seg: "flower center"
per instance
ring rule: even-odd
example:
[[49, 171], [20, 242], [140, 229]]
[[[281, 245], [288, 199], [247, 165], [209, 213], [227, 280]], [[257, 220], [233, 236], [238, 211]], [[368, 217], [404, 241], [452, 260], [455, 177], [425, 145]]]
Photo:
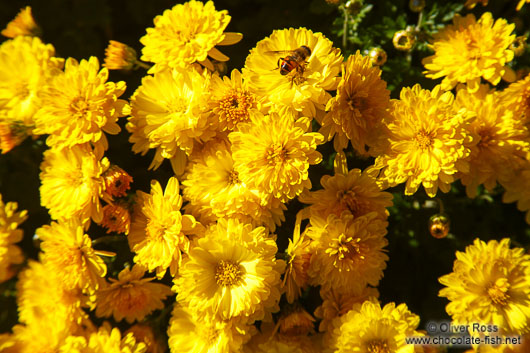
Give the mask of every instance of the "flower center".
[[228, 184], [231, 185], [235, 185], [240, 183], [240, 181], [238, 177], [238, 172], [234, 170], [231, 170], [228, 175]]
[[509, 300], [510, 296], [508, 292], [510, 286], [506, 278], [499, 278], [495, 283], [490, 286], [487, 290], [488, 295], [493, 303], [498, 305], [505, 306]]
[[366, 351], [370, 353], [390, 353], [390, 349], [386, 341], [387, 340], [371, 340], [373, 341], [369, 341], [366, 345]]
[[477, 132], [479, 133], [480, 139], [479, 144], [478, 142], [479, 147], [487, 147], [489, 144], [493, 139], [493, 133], [491, 130], [491, 128], [484, 128]]
[[82, 97], [75, 97], [70, 104], [69, 108], [70, 112], [71, 112], [76, 115], [82, 116], [86, 115], [86, 114], [89, 109], [89, 105], [86, 100]]
[[270, 165], [276, 165], [285, 162], [288, 153], [286, 149], [284, 149], [283, 145], [278, 143], [273, 143], [268, 149], [266, 153], [266, 158]]
[[355, 216], [359, 216], [365, 213], [364, 211], [365, 207], [364, 203], [360, 201], [356, 194], [353, 190], [341, 190], [337, 192], [337, 198], [340, 204], [343, 209], [347, 209]]
[[176, 98], [176, 99], [166, 102], [167, 111], [170, 113], [182, 112], [186, 112], [188, 108], [189, 104], [188, 103], [185, 99], [181, 98]]
[[350, 97], [347, 101], [347, 103], [351, 111], [355, 112], [359, 112], [366, 110], [367, 104], [366, 97], [354, 96], [355, 97]]
[[158, 241], [163, 241], [164, 239], [165, 234], [168, 227], [155, 221], [151, 219], [147, 222], [146, 230], [147, 236], [151, 241], [160, 242]]
[[239, 90], [233, 90], [225, 96], [219, 101], [219, 108], [221, 112], [220, 116], [226, 120], [230, 124], [229, 128], [232, 128], [236, 125], [241, 122], [245, 122], [249, 120], [249, 111], [256, 102], [254, 96], [247, 92], [237, 89]]
[[346, 259], [354, 260], [356, 258], [362, 260], [366, 259], [364, 255], [363, 256], [364, 250], [362, 245], [360, 242], [360, 238], [349, 237], [342, 233], [338, 236], [338, 241], [335, 247], [331, 246], [325, 251], [331, 256], [335, 256], [334, 265], [337, 265], [338, 261]]
[[423, 130], [422, 130], [417, 133], [415, 137], [416, 146], [423, 150], [429, 148], [433, 143], [434, 138], [433, 133], [429, 133]]
[[479, 59], [482, 55], [481, 45], [473, 38], [471, 38], [466, 40], [467, 51], [468, 51], [467, 55], [470, 60], [475, 60]]
[[230, 261], [221, 260], [217, 265], [215, 271], [215, 279], [218, 285], [225, 286], [231, 286], [239, 284], [242, 278], [242, 272], [240, 266]]

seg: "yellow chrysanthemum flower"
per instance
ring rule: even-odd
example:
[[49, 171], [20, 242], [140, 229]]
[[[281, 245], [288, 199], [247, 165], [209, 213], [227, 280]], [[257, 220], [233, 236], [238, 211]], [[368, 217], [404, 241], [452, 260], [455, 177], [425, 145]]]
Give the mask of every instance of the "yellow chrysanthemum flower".
[[526, 77], [511, 84], [505, 89], [498, 93], [501, 104], [505, 105], [507, 110], [511, 110], [515, 118], [523, 122], [527, 125], [530, 125], [530, 74], [526, 76]]
[[495, 94], [489, 91], [489, 85], [483, 85], [476, 93], [469, 93], [464, 87], [458, 91], [455, 103], [457, 108], [465, 108], [476, 113], [476, 117], [467, 128], [476, 138], [477, 144], [472, 147], [469, 162], [469, 170], [459, 174], [462, 184], [466, 186], [466, 192], [469, 197], [476, 197], [478, 185], [483, 184], [487, 190], [491, 191], [497, 184], [497, 180], [505, 180], [513, 175], [515, 171], [527, 163], [525, 159], [530, 152], [529, 131], [515, 115], [513, 111], [500, 104]]
[[103, 227], [107, 228], [106, 234], [112, 232], [128, 234], [130, 229], [131, 216], [129, 212], [128, 205], [120, 202], [112, 204], [108, 204], [103, 207], [103, 218], [100, 224]]
[[47, 351], [46, 347], [51, 352], [55, 351], [67, 336], [71, 334], [84, 334], [86, 325], [90, 326], [88, 315], [82, 310], [85, 300], [79, 288], [71, 289], [65, 288], [61, 277], [50, 266], [30, 260], [28, 267], [19, 274], [19, 280], [17, 284], [17, 300], [19, 315], [19, 322], [24, 325], [16, 325], [13, 330], [16, 339], [26, 348], [22, 351], [28, 352]]
[[379, 297], [379, 293], [377, 289], [368, 286], [361, 289], [355, 288], [346, 288], [348, 289], [338, 291], [334, 289], [326, 290], [321, 290], [320, 293], [322, 300], [322, 304], [316, 308], [314, 313], [315, 317], [320, 318], [319, 331], [323, 332], [327, 331], [329, 327], [332, 327], [332, 321], [337, 318], [347, 313], [355, 307], [360, 307], [362, 303], [372, 297], [377, 298]]
[[311, 285], [321, 285], [324, 290], [334, 289], [338, 291], [353, 288], [361, 289], [367, 285], [376, 286], [382, 277], [388, 258], [383, 248], [389, 243], [385, 237], [387, 222], [379, 219], [377, 213], [373, 212], [354, 219], [351, 214], [343, 213], [340, 218], [332, 214], [326, 219], [315, 217], [311, 217], [311, 224], [307, 230], [307, 235], [312, 241], [311, 245], [312, 253], [308, 273]]
[[177, 178], [170, 178], [164, 192], [157, 180], [151, 181], [151, 193], [147, 194], [137, 190], [137, 203], [135, 209], [128, 239], [131, 250], [136, 253], [133, 261], [146, 267], [150, 272], [156, 270], [157, 277], [163, 277], [168, 267], [173, 276], [177, 273], [182, 259], [182, 253], [188, 252], [190, 242], [187, 235], [200, 233], [203, 227], [196, 222], [193, 216], [181, 214], [182, 198], [179, 194], [179, 184]]
[[129, 46], [123, 43], [114, 40], [110, 40], [109, 44], [105, 50], [105, 57], [103, 66], [110, 70], [131, 70], [136, 68], [143, 64], [137, 60], [137, 54], [135, 50]]
[[371, 65], [371, 57], [362, 55], [358, 52], [350, 56], [342, 68], [342, 76], [337, 89], [337, 95], [328, 101], [326, 108], [327, 113], [321, 122], [322, 127], [319, 131], [329, 140], [333, 139], [334, 147], [337, 152], [346, 149], [350, 140], [354, 149], [361, 154], [377, 155], [377, 150], [383, 142], [387, 134], [383, 121], [388, 115], [387, 110], [390, 104], [390, 91], [386, 89], [386, 82], [381, 79], [381, 71], [379, 67]]
[[52, 222], [50, 226], [46, 225], [36, 230], [36, 235], [43, 241], [40, 245], [42, 252], [40, 256], [41, 260], [48, 268], [54, 272], [61, 278], [66, 289], [73, 289], [78, 288], [85, 292], [92, 294], [103, 284], [103, 278], [106, 274], [107, 269], [105, 264], [101, 258], [95, 254], [90, 237], [84, 233], [84, 230], [80, 223], [74, 219], [58, 223]]
[[257, 226], [265, 225], [272, 231], [284, 220], [283, 213], [285, 207], [282, 203], [257, 189], [248, 185], [240, 180], [238, 172], [235, 170], [229, 144], [224, 141], [213, 141], [205, 146], [200, 152], [192, 155], [186, 172], [183, 177], [183, 198], [190, 202], [184, 208], [190, 210], [204, 224], [212, 223], [220, 218], [236, 218], [247, 223], [251, 223]]
[[[276, 30], [267, 38], [257, 43], [256, 48], [252, 49], [246, 60], [243, 74], [251, 89], [263, 96], [268, 96], [270, 103], [279, 107], [286, 106], [302, 112], [304, 116], [315, 117], [317, 109], [323, 111], [331, 95], [327, 92], [336, 89], [341, 65], [343, 59], [339, 49], [333, 47], [333, 43], [320, 33], [315, 33], [305, 28], [291, 29]], [[288, 60], [297, 63], [291, 71], [283, 75], [279, 67], [279, 61], [283, 57], [291, 57], [294, 55], [301, 60]], [[305, 58], [289, 52], [301, 47], [305, 46], [310, 49], [310, 54]], [[284, 51], [276, 54], [275, 51]]]
[[134, 143], [132, 152], [146, 154], [150, 148], [155, 148], [156, 152], [153, 160], [149, 168], [158, 168], [165, 159], [170, 159], [174, 171], [178, 175], [183, 173], [186, 162], [186, 156], [191, 154], [196, 143], [208, 140], [216, 134], [216, 125], [208, 106], [208, 93], [210, 82], [210, 76], [206, 73], [200, 74], [194, 70], [182, 71], [173, 71], [167, 70], [151, 76], [147, 76], [142, 79], [142, 84], [135, 92], [131, 100], [132, 113], [128, 120], [127, 128], [131, 134], [129, 141]]
[[526, 254], [523, 248], [510, 249], [510, 239], [504, 238], [499, 242], [495, 240], [491, 240], [487, 243], [477, 238], [464, 252], [456, 252], [456, 259], [453, 266], [453, 272], [439, 278], [440, 283], [446, 286], [438, 293], [442, 297], [446, 297], [450, 302], [445, 309], [456, 323], [461, 324], [485, 323], [496, 325], [500, 330], [499, 334], [521, 334], [529, 332], [530, 306], [530, 255]]
[[35, 114], [41, 106], [40, 93], [47, 82], [55, 75], [59, 74], [63, 64], [63, 59], [54, 57], [56, 49], [50, 44], [45, 44], [37, 37], [20, 36], [4, 42], [0, 45], [0, 122], [10, 125], [19, 124], [24, 126], [31, 131], [33, 127]]
[[472, 92], [478, 90], [481, 77], [496, 86], [502, 78], [512, 82], [515, 78], [515, 73], [506, 64], [512, 60], [514, 56], [513, 51], [508, 49], [516, 37], [512, 33], [515, 27], [513, 24], [508, 24], [505, 19], [494, 20], [491, 13], [485, 12], [477, 22], [473, 14], [469, 14], [465, 17], [456, 14], [453, 20], [453, 24], [446, 27], [434, 35], [434, 43], [430, 46], [436, 53], [432, 56], [424, 58], [422, 62], [427, 70], [423, 73], [428, 77], [433, 79], [444, 78], [440, 87], [444, 90], [451, 90], [458, 82], [467, 84], [468, 90]]
[[177, 4], [171, 9], [165, 10], [163, 14], [155, 17], [154, 22], [154, 28], [147, 28], [147, 34], [139, 40], [143, 44], [141, 60], [155, 63], [148, 73], [160, 72], [168, 68], [172, 69], [180, 67], [184, 68], [196, 62], [200, 63], [213, 71], [214, 67], [208, 57], [224, 62], [230, 59], [214, 47], [218, 45], [230, 45], [239, 42], [243, 36], [238, 33], [223, 33], [231, 18], [226, 10], [216, 12], [213, 1], [204, 2], [192, 0], [182, 4]]
[[311, 188], [311, 182], [308, 176], [309, 165], [320, 163], [322, 157], [320, 153], [316, 151], [317, 145], [323, 143], [324, 139], [322, 134], [311, 132], [311, 119], [304, 117], [295, 120], [294, 114], [289, 110], [283, 110], [278, 113], [274, 112], [265, 116], [257, 114], [251, 124], [242, 125], [238, 131], [229, 134], [229, 138], [232, 143], [232, 154], [235, 169], [242, 181], [251, 187], [255, 187], [274, 196], [284, 202], [294, 198], [304, 190]]
[[248, 343], [243, 346], [242, 353], [320, 353], [324, 351], [321, 346], [321, 337], [316, 335], [310, 336], [303, 334], [284, 334], [276, 331], [282, 324], [276, 324], [276, 328], [272, 323], [261, 323], [260, 328], [260, 333], [254, 335]]
[[36, 134], [50, 134], [46, 141], [49, 146], [61, 148], [68, 147], [89, 142], [106, 150], [109, 147], [105, 133], [114, 135], [119, 133], [121, 129], [117, 123], [118, 118], [127, 115], [129, 109], [125, 100], [117, 99], [124, 93], [126, 86], [124, 80], [117, 83], [107, 81], [109, 73], [107, 68], [100, 69], [99, 62], [96, 57], [90, 57], [90, 59], [79, 62], [71, 57], [67, 59], [64, 72], [55, 76], [41, 93], [42, 101], [42, 107], [35, 116]]
[[394, 197], [390, 193], [381, 191], [374, 178], [367, 173], [363, 172], [359, 169], [352, 169], [345, 174], [338, 172], [333, 176], [329, 175], [325, 175], [321, 178], [320, 183], [324, 189], [311, 192], [307, 192], [299, 196], [299, 200], [304, 203], [310, 204], [310, 214], [316, 216], [323, 218], [333, 214], [339, 217], [344, 212], [350, 212], [355, 218], [372, 212], [376, 212], [380, 219], [386, 220], [388, 216], [387, 208], [393, 205], [392, 198]]
[[188, 309], [177, 303], [173, 310], [167, 333], [169, 337], [168, 343], [171, 353], [204, 353], [227, 352], [239, 352], [242, 345], [249, 340], [252, 334], [255, 330], [255, 327], [236, 320], [218, 320], [200, 319]]
[[204, 237], [198, 239], [196, 243], [191, 247], [187, 257], [183, 261], [179, 274], [175, 279], [174, 291], [178, 293], [177, 301], [202, 317], [213, 317], [217, 320], [227, 320], [235, 318], [247, 319], [251, 322], [255, 320], [270, 319], [270, 312], [278, 310], [278, 302], [280, 298], [280, 275], [286, 263], [275, 258], [277, 247], [275, 240], [264, 227], [253, 228], [250, 224], [244, 224], [232, 219], [226, 220], [222, 219], [215, 225], [208, 228]]
[[41, 205], [49, 209], [50, 214], [53, 220], [78, 218], [87, 229], [91, 218], [97, 223], [101, 222], [103, 215], [100, 198], [108, 198], [104, 193], [104, 181], [102, 174], [109, 166], [109, 162], [106, 158], [102, 158], [102, 151], [93, 151], [87, 146], [76, 146], [60, 150], [52, 148], [44, 152], [44, 160], [40, 167], [41, 171], [40, 175], [41, 183], [40, 191], [41, 197]]
[[292, 303], [301, 296], [301, 290], [308, 286], [309, 280], [307, 270], [309, 266], [311, 257], [311, 251], [310, 240], [306, 235], [306, 233], [300, 234], [300, 225], [297, 221], [293, 235], [293, 239], [289, 239], [289, 244], [286, 250], [287, 260], [287, 264], [282, 285], [288, 303]]
[[239, 123], [251, 122], [250, 115], [253, 114], [253, 111], [260, 108], [260, 97], [249, 89], [247, 82], [243, 80], [241, 73], [237, 70], [233, 70], [230, 77], [225, 76], [222, 78], [216, 75], [212, 75], [211, 90], [210, 105], [214, 113], [218, 118], [219, 122], [219, 131], [231, 130], [236, 130]]
[[136, 321], [140, 321], [147, 315], [156, 310], [163, 308], [163, 300], [172, 294], [170, 287], [160, 283], [150, 283], [155, 278], [141, 278], [145, 275], [145, 270], [142, 266], [135, 264], [132, 269], [126, 268], [118, 274], [118, 279], [110, 279], [111, 283], [107, 286], [98, 291], [96, 305], [96, 317], [109, 317], [112, 315], [115, 321], [118, 322], [124, 319], [129, 323]]
[[41, 30], [35, 21], [32, 15], [32, 10], [30, 6], [27, 6], [21, 10], [12, 21], [8, 23], [7, 27], [1, 32], [2, 35], [9, 38], [14, 38], [18, 36], [40, 36]]
[[414, 314], [407, 308], [406, 304], [401, 304], [397, 306], [393, 303], [387, 304], [383, 307], [374, 299], [364, 302], [358, 310], [352, 310], [338, 319], [334, 324], [334, 328], [330, 336], [330, 351], [337, 353], [354, 352], [382, 352], [411, 353], [415, 352], [415, 345], [406, 345], [405, 338], [412, 336], [419, 336], [424, 335], [416, 330], [420, 320], [419, 316]]
[[18, 206], [16, 202], [8, 202], [5, 204], [2, 199], [2, 195], [0, 193], [0, 283], [5, 281], [12, 277], [15, 273], [11, 267], [13, 265], [20, 264], [24, 261], [24, 257], [20, 248], [14, 244], [22, 240], [23, 234], [22, 230], [18, 229], [19, 225], [27, 219], [27, 211], [16, 212]]
[[391, 100], [391, 116], [388, 126], [390, 132], [388, 149], [376, 159], [374, 166], [369, 168], [368, 173], [372, 175], [377, 175], [380, 182], [385, 186], [393, 186], [406, 182], [405, 195], [413, 195], [422, 184], [429, 196], [434, 197], [439, 187], [444, 192], [448, 192], [457, 172], [468, 172], [469, 166], [465, 158], [469, 157], [472, 137], [466, 129], [475, 114], [464, 109], [458, 110], [453, 103], [454, 97], [451, 92], [442, 92], [439, 85], [431, 91], [423, 89], [418, 84], [411, 88], [403, 88], [400, 95], [400, 100]]
[[109, 324], [107, 322], [97, 330], [98, 331], [86, 336], [68, 336], [60, 348], [59, 352], [64, 353], [99, 353], [103, 352], [108, 353], [142, 353], [146, 352], [146, 345], [142, 342], [137, 343], [132, 333], [122, 336], [118, 328], [111, 328]]
[[499, 180], [500, 184], [504, 187], [505, 191], [502, 201], [505, 203], [517, 202], [517, 208], [521, 211], [526, 213], [525, 221], [530, 225], [530, 163], [527, 163], [523, 168], [514, 173], [511, 177], [504, 180]]

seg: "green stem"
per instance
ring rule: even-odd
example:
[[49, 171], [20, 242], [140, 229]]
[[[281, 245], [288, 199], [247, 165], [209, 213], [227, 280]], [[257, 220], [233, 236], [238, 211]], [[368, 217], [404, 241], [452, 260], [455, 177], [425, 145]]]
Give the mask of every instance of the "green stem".
[[152, 66], [141, 61], [137, 60], [136, 61], [135, 63], [136, 67], [140, 67], [145, 69], [147, 70], [151, 68]]
[[415, 31], [418, 32], [419, 32], [421, 28], [421, 26], [423, 19], [423, 9], [419, 14], [417, 25], [416, 24]]
[[99, 238], [92, 241], [92, 246], [102, 243], [110, 243], [115, 242], [122, 241], [127, 238], [126, 237], [122, 235], [110, 235], [108, 236], [104, 236]]

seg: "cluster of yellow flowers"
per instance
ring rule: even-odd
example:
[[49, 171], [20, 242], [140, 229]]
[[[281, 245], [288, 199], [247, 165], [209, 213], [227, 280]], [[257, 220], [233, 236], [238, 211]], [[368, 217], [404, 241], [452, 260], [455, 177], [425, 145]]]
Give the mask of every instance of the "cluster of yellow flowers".
[[[380, 304], [377, 287], [386, 267], [387, 220], [393, 196], [384, 189], [405, 183], [405, 195], [414, 194], [422, 184], [429, 197], [449, 190], [452, 182], [460, 180], [472, 198], [481, 184], [489, 191], [499, 183], [506, 189], [505, 202], [517, 202], [530, 224], [530, 76], [518, 79], [507, 64], [513, 59], [514, 26], [486, 12], [478, 21], [473, 15], [458, 16], [432, 39], [433, 56], [424, 59], [426, 77], [444, 80], [431, 91], [418, 86], [402, 88], [400, 99], [392, 99], [379, 67], [358, 52], [344, 61], [339, 49], [323, 35], [305, 28], [276, 30], [249, 52], [244, 68], [221, 77], [218, 71], [229, 58], [215, 47], [238, 43], [242, 34], [225, 32], [231, 16], [208, 3], [193, 0], [166, 10], [140, 40], [143, 45], [140, 59], [132, 48], [111, 40], [102, 69], [96, 57], [82, 60], [56, 58], [53, 45], [41, 42], [30, 8], [24, 9], [2, 34], [11, 38], [0, 44], [0, 147], [5, 154], [28, 136], [46, 135], [47, 150], [41, 165], [41, 203], [54, 221], [35, 231], [40, 244], [39, 261], [29, 260], [17, 277], [19, 320], [12, 333], [0, 335], [0, 352], [162, 352], [167, 343], [171, 352], [400, 352], [424, 352], [423, 346], [406, 345], [405, 337], [426, 335], [418, 329], [420, 319], [403, 304]], [[483, 322], [500, 326], [503, 336], [530, 333], [530, 257], [520, 249], [509, 249], [509, 239], [485, 243], [477, 239], [464, 253], [458, 253], [453, 272], [439, 279], [446, 286], [439, 294], [451, 301], [446, 310], [457, 323]], [[164, 186], [153, 179], [150, 191], [126, 197], [132, 178], [104, 156], [109, 147], [106, 135], [120, 133], [120, 118], [125, 117], [133, 152], [144, 155], [153, 149], [152, 170], [169, 160], [175, 176]], [[16, 244], [23, 236], [18, 226], [26, 217], [25, 212], [15, 213], [16, 204], [0, 201], [0, 282], [9, 279], [24, 258]], [[87, 234], [94, 222], [127, 240], [134, 263], [118, 270], [112, 279], [104, 256], [116, 256]], [[299, 211], [285, 257], [278, 253], [276, 228], [282, 225], [287, 203], [295, 199], [308, 206]], [[334, 175], [322, 176], [320, 190], [313, 191], [308, 169], [323, 159], [316, 147], [329, 141], [335, 146]], [[109, 69], [131, 70], [144, 67], [149, 71], [128, 101], [120, 98], [126, 90], [125, 82], [109, 82]], [[145, 319], [175, 294], [165, 344]], [[303, 289], [319, 286], [322, 303], [311, 316], [300, 303]], [[348, 169], [345, 151], [350, 144], [358, 155], [376, 158], [368, 170]], [[93, 317], [127, 321], [128, 331], [122, 332], [108, 322], [96, 326]], [[493, 89], [502, 79], [512, 82], [505, 90]], [[313, 325], [319, 319], [318, 334]]]

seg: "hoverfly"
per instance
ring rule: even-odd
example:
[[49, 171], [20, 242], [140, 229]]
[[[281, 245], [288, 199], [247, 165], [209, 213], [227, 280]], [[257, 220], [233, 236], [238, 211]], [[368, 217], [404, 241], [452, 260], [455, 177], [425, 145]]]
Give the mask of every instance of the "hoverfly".
[[307, 62], [306, 60], [311, 56], [311, 49], [304, 45], [303, 45], [298, 48], [293, 50], [271, 51], [266, 52], [265, 54], [279, 54], [290, 53], [285, 57], [280, 57], [278, 61], [278, 66], [280, 70], [280, 75], [286, 75], [295, 70], [300, 73], [302, 73]]

